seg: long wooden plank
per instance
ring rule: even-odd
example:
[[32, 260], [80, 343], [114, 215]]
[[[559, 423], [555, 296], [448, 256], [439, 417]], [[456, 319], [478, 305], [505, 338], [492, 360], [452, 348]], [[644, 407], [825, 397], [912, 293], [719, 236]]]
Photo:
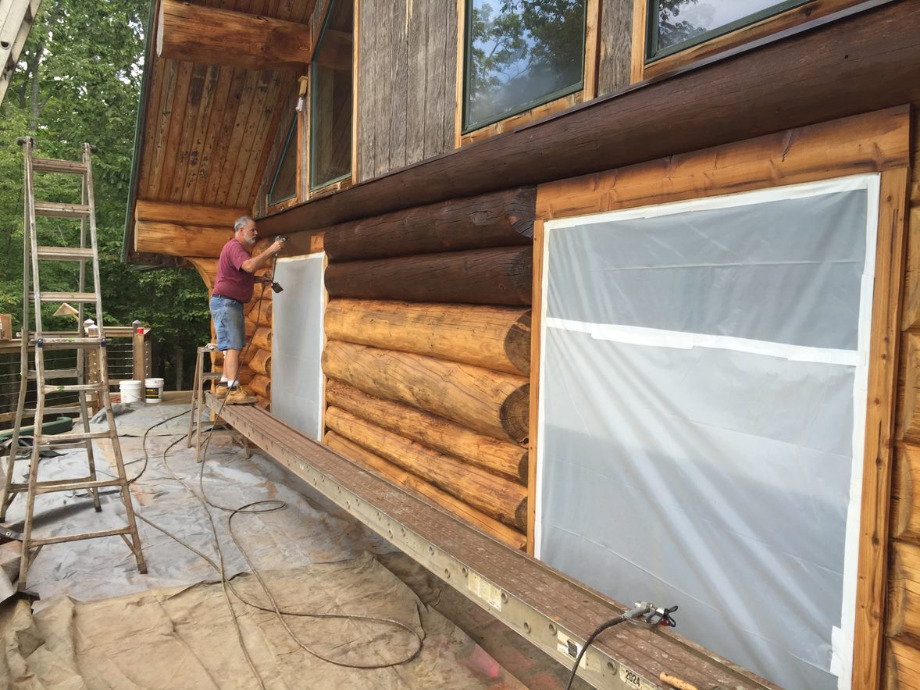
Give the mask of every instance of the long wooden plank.
[[[625, 607], [524, 554], [502, 544], [469, 525], [361, 467], [252, 406], [224, 406], [221, 417], [280, 463], [422, 564], [449, 585], [569, 668], [572, 660], [559, 640], [570, 639], [580, 645], [597, 626], [621, 613]], [[662, 671], [680, 677], [699, 688], [725, 687], [740, 690], [776, 688], [753, 674], [723, 660], [667, 629], [625, 624], [609, 634], [599, 636], [585, 656], [586, 662], [579, 672], [597, 687], [634, 690], [639, 683], [644, 688], [670, 688], [658, 678]], [[208, 394], [208, 404], [216, 410], [221, 402]]]
[[778, 131], [920, 100], [920, 14], [911, 2], [894, 2], [819, 26], [795, 36], [756, 47], [725, 60], [690, 69], [674, 77], [589, 102], [562, 115], [416, 165], [399, 174], [376, 179], [324, 199], [302, 205], [263, 220], [264, 228], [271, 234], [325, 227], [346, 221], [447, 199], [577, 176], [759, 136]]
[[233, 122], [242, 97], [245, 71], [241, 69], [223, 67], [221, 71], [221, 82], [226, 84], [227, 93], [225, 97], [223, 91], [215, 98], [213, 114], [209, 121], [207, 136], [200, 154], [199, 171], [193, 188], [183, 195], [183, 200], [198, 203], [213, 203], [213, 197], [208, 193], [213, 178], [218, 177], [223, 173], [222, 166], [225, 153], [223, 147], [227, 145]]
[[201, 156], [208, 129], [214, 114], [215, 104], [220, 103], [217, 107], [222, 107], [229, 89], [229, 78], [225, 75], [222, 80], [220, 67], [209, 66], [205, 73], [201, 99], [198, 103], [195, 125], [190, 131], [189, 137], [182, 142], [187, 147], [178, 154], [185, 157], [185, 172], [184, 177], [177, 176], [171, 198], [175, 200], [185, 199], [190, 190], [194, 188], [195, 181], [201, 170]]
[[[156, 189], [150, 196], [158, 199], [169, 198], [174, 180], [175, 167], [178, 161], [177, 153], [184, 129], [190, 125], [191, 115], [188, 106], [188, 99], [191, 87], [194, 67], [192, 63], [183, 62], [178, 64], [175, 87], [167, 104], [164, 104], [164, 111], [169, 108], [168, 124], [168, 131], [164, 144], [165, 150], [159, 169], [160, 176]], [[180, 117], [172, 116], [176, 112], [183, 113]]]

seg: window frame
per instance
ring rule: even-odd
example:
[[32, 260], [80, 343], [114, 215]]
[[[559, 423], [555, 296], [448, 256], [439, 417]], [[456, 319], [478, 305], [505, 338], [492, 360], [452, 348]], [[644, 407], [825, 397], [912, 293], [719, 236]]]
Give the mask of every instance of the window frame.
[[599, 38], [600, 0], [585, 0], [585, 23], [582, 31], [583, 65], [581, 81], [576, 85], [553, 92], [546, 97], [523, 104], [518, 110], [500, 115], [496, 119], [486, 120], [469, 126], [465, 125], [469, 76], [467, 65], [469, 61], [469, 30], [472, 14], [472, 0], [457, 0], [459, 29], [458, 34], [458, 53], [455, 126], [455, 147], [458, 148], [556, 113], [593, 98], [597, 89], [597, 56], [599, 52]]
[[[356, 124], [354, 117], [356, 85], [354, 77], [356, 58], [356, 25], [359, 9], [357, 0], [330, 0], [311, 57], [309, 73], [309, 101], [308, 130], [309, 146], [308, 151], [307, 190], [311, 197], [328, 189], [337, 189], [345, 184], [349, 184], [353, 179], [355, 163], [354, 135]], [[347, 173], [331, 179], [325, 180], [318, 184], [314, 183], [316, 168], [315, 145], [317, 140], [316, 133], [315, 101], [316, 97], [315, 79], [317, 64], [315, 59], [322, 48], [322, 42], [328, 29], [336, 4], [343, 1], [352, 3], [352, 49], [351, 62], [352, 86], [350, 111], [352, 116], [350, 143], [351, 149], [349, 168]]]
[[652, 59], [647, 57], [651, 22], [656, 16], [652, 11], [652, 3], [659, 0], [635, 0], [632, 33], [631, 83], [635, 83], [679, 69], [696, 62], [772, 36], [822, 18], [862, 2], [862, 0], [787, 0], [791, 5], [777, 12], [771, 12], [755, 21], [735, 22], [717, 31], [701, 35], [703, 39], [680, 44], [680, 47]]
[[[265, 202], [267, 208], [279, 207], [293, 200], [297, 200], [299, 195], [298, 170], [300, 166], [299, 157], [296, 152], [299, 115], [296, 111], [292, 117], [289, 127], [282, 144], [272, 177], [267, 189]], [[295, 172], [293, 188], [293, 193], [280, 199], [273, 199], [273, 191], [277, 182], [286, 156], [290, 150], [292, 143], [295, 147], [295, 155], [299, 159], [295, 159]]]

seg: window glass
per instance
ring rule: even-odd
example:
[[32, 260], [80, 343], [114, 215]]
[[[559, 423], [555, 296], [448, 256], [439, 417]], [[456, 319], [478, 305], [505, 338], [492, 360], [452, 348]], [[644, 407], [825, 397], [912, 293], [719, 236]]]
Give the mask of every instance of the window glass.
[[284, 148], [269, 191], [268, 204], [272, 205], [280, 203], [296, 195], [297, 161], [297, 148], [295, 135], [297, 119], [295, 115], [292, 121], [285, 140]]
[[466, 84], [463, 131], [469, 131], [578, 90], [583, 87], [586, 0], [469, 0], [467, 8]]
[[805, 3], [810, 0], [787, 0], [780, 2], [773, 0], [650, 0], [650, 34], [648, 58], [659, 57], [747, 24], [754, 22], [788, 8]]
[[353, 48], [353, 3], [349, 0], [336, 0], [330, 9], [311, 66], [311, 190], [350, 176], [352, 155], [352, 105], [353, 89], [352, 70]]

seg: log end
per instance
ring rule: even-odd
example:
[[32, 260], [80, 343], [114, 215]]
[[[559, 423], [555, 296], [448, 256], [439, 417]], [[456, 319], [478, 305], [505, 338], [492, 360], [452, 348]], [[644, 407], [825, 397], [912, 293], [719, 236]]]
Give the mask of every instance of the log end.
[[530, 384], [524, 384], [512, 392], [504, 401], [501, 406], [500, 413], [501, 424], [508, 437], [518, 443], [527, 443], [529, 436], [529, 416]]
[[530, 375], [531, 357], [531, 314], [529, 310], [519, 318], [507, 332], [504, 344], [504, 350], [510, 362], [524, 375]]

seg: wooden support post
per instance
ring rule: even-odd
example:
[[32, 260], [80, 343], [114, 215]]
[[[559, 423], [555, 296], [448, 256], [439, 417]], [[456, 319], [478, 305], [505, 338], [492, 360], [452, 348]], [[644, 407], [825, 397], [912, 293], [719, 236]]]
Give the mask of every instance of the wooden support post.
[[132, 324], [132, 342], [133, 364], [133, 375], [134, 379], [142, 382], [147, 378], [148, 362], [146, 346], [146, 334], [148, 330], [143, 325], [140, 321], [136, 320]]

